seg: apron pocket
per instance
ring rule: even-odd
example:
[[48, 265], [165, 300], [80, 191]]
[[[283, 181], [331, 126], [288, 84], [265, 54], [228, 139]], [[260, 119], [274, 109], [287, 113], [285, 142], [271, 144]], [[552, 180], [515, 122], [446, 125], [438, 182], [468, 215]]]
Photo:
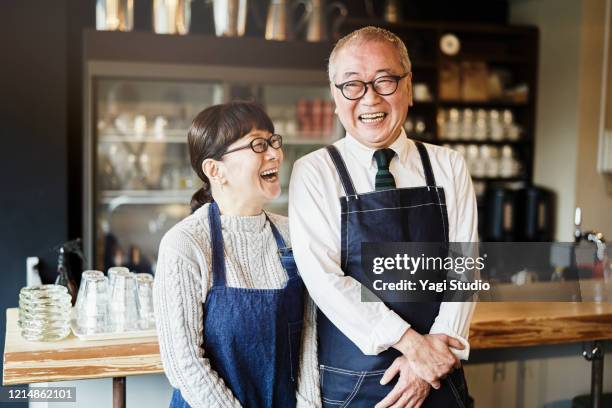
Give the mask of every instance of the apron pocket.
[[289, 353], [291, 372], [291, 379], [293, 382], [297, 382], [299, 371], [300, 353], [301, 345], [302, 333], [303, 320], [288, 323], [289, 339]]
[[328, 366], [320, 365], [320, 372], [321, 394], [324, 407], [344, 407], [348, 405], [358, 392], [363, 382], [364, 377], [364, 373], [355, 371], [340, 369]]

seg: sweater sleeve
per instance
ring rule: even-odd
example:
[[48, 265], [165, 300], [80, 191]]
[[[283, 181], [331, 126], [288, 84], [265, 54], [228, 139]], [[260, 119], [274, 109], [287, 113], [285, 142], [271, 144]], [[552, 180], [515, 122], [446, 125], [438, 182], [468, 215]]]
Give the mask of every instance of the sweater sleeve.
[[298, 379], [297, 400], [297, 408], [318, 408], [322, 406], [319, 382], [319, 373], [317, 349], [316, 308], [315, 304], [308, 295], [305, 300], [304, 311], [304, 320], [300, 361], [300, 370]]
[[[165, 372], [171, 384], [180, 390], [182, 396], [192, 408], [229, 407], [239, 407], [240, 403], [216, 372], [212, 368], [203, 348], [203, 298], [208, 279], [208, 271], [201, 271], [199, 266], [176, 248], [185, 248], [195, 244], [191, 242], [186, 245], [178, 245], [172, 238], [177, 239], [177, 233], [170, 237], [165, 237], [160, 246], [158, 262], [154, 284], [154, 304], [160, 352]], [[186, 238], [181, 240], [185, 244]]]

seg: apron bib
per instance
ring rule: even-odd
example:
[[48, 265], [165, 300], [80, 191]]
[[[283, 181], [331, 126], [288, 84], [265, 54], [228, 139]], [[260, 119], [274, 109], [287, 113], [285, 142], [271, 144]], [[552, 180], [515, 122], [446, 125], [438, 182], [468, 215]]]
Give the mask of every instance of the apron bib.
[[[264, 408], [275, 407], [295, 407], [303, 315], [304, 285], [298, 273], [291, 249], [285, 246], [284, 240], [272, 222], [268, 219], [278, 247], [279, 257], [288, 277], [285, 287], [280, 289], [256, 289], [227, 287], [226, 283], [224, 250], [221, 229], [220, 213], [217, 205], [214, 201], [209, 208], [209, 217], [211, 237], [213, 284], [207, 296], [204, 306], [204, 343], [205, 357], [209, 359], [212, 367], [244, 407]], [[178, 390], [174, 390], [170, 408], [185, 408], [189, 406]]]
[[[422, 187], [400, 188], [357, 194], [345, 164], [337, 149], [331, 144], [327, 149], [337, 170], [346, 196], [340, 197], [341, 211], [341, 267], [346, 275], [362, 283], [365, 277], [361, 264], [361, 242], [449, 242], [448, 220], [444, 189], [436, 185], [427, 150], [421, 142], [415, 142], [419, 152], [427, 184]], [[378, 384], [383, 373], [401, 353], [391, 348], [375, 356], [364, 355], [354, 343], [350, 340], [319, 310], [317, 318], [319, 342], [319, 360], [323, 402], [325, 407], [372, 407], [389, 393], [398, 379], [385, 386]], [[387, 306], [410, 324], [413, 329], [422, 334], [428, 333], [439, 311], [441, 297], [430, 302], [384, 302]], [[432, 390], [423, 407], [465, 407], [467, 395], [463, 370], [459, 369], [450, 374], [439, 390]]]

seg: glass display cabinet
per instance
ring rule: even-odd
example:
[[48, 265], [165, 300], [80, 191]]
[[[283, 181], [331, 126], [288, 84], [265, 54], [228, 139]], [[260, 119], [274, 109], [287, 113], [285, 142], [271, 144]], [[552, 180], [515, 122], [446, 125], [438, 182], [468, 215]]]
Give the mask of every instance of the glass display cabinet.
[[[202, 184], [191, 168], [187, 143], [187, 129], [198, 112], [212, 105], [238, 99], [258, 101], [263, 105], [274, 123], [276, 132], [283, 135], [283, 149], [285, 157], [281, 171], [282, 195], [266, 209], [281, 214], [287, 214], [287, 194], [291, 168], [296, 159], [337, 139], [341, 133], [334, 114], [325, 70], [253, 67], [245, 64], [236, 65], [152, 63], [117, 60], [86, 60], [85, 81], [84, 206], [84, 230], [86, 257], [93, 268], [103, 270], [116, 265], [128, 266], [132, 271], [154, 273], [159, 243], [165, 232], [190, 212], [189, 204], [192, 195]], [[94, 33], [98, 36], [109, 33]]]

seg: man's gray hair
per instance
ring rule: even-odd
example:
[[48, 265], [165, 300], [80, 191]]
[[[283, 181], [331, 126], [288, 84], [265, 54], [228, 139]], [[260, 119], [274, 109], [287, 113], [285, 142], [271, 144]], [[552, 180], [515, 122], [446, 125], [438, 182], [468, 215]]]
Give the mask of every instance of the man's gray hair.
[[335, 70], [335, 64], [337, 56], [342, 49], [350, 45], [357, 45], [369, 42], [379, 42], [391, 44], [397, 51], [401, 65], [405, 72], [411, 72], [411, 63], [409, 57], [408, 52], [404, 43], [397, 35], [385, 29], [372, 26], [368, 26], [356, 30], [348, 34], [339, 40], [334, 47], [330, 55], [328, 66], [328, 71], [330, 82], [334, 82]]

